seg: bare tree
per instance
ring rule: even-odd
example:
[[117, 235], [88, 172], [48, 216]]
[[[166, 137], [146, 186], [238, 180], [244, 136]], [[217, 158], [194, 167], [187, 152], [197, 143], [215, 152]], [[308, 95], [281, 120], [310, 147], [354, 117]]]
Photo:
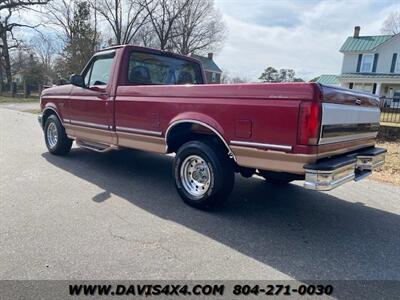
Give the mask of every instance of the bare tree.
[[400, 33], [400, 11], [395, 11], [391, 13], [388, 18], [384, 21], [383, 26], [381, 30], [382, 33], [387, 34], [394, 35]]
[[223, 42], [226, 33], [225, 26], [219, 13], [215, 8], [213, 0], [190, 0], [181, 13], [177, 18], [176, 23], [173, 29], [173, 37], [172, 41], [174, 46], [174, 50], [181, 54], [186, 55], [192, 53], [204, 52], [211, 51], [215, 52]]
[[72, 39], [73, 17], [73, 2], [66, 0], [56, 0], [51, 2], [48, 6], [46, 20], [48, 24], [53, 25], [56, 29], [59, 35], [64, 41]]
[[145, 8], [149, 16], [150, 21], [153, 27], [154, 33], [156, 35], [158, 42], [158, 47], [162, 50], [166, 50], [173, 47], [171, 40], [174, 36], [173, 28], [177, 19], [188, 4], [192, 0], [140, 0], [142, 4]]
[[28, 96], [32, 90], [32, 89], [39, 90], [39, 86], [44, 83], [49, 78], [44, 66], [32, 50], [27, 47], [23, 46], [14, 51], [11, 56], [11, 59], [13, 74], [19, 74], [22, 81], [17, 82], [18, 85], [23, 87], [25, 96]]
[[4, 9], [12, 9], [26, 7], [30, 7], [34, 5], [48, 4], [49, 0], [0, 0], [0, 11]]
[[10, 51], [20, 46], [21, 42], [15, 35], [15, 29], [24, 27], [35, 28], [40, 25], [29, 25], [24, 23], [20, 20], [17, 21], [12, 18], [14, 13], [19, 12], [30, 10], [37, 5], [42, 5], [46, 4], [51, 0], [0, 0], [0, 38], [1, 42], [0, 46], [1, 50], [1, 70], [5, 72], [7, 84], [11, 85], [12, 81], [11, 65], [10, 58]]
[[244, 83], [248, 83], [252, 81], [250, 79], [246, 77], [234, 76], [232, 77], [229, 72], [230, 71], [224, 71], [221, 75], [221, 83], [226, 84]]
[[130, 44], [148, 17], [148, 14], [144, 8], [141, 1], [137, 0], [91, 0], [91, 4], [95, 9], [108, 24], [111, 28], [113, 33], [113, 41], [117, 44]]
[[[77, 5], [79, 5], [79, 0], [51, 0], [47, 7], [45, 19], [47, 23], [52, 25], [57, 31], [59, 36], [64, 43], [68, 43], [72, 40], [74, 36], [74, 32], [76, 25], [76, 21], [74, 17], [75, 10]], [[92, 48], [96, 49], [99, 43], [100, 35], [98, 31], [97, 12], [98, 11], [94, 10], [90, 13], [92, 13], [93, 34], [91, 44], [92, 42]], [[96, 0], [91, 0], [90, 3], [91, 4], [96, 2]], [[85, 2], [89, 3], [89, 0], [81, 2]]]
[[62, 46], [56, 42], [55, 38], [49, 35], [46, 36], [42, 35], [37, 35], [30, 40], [29, 44], [31, 49], [34, 54], [39, 60], [43, 66], [46, 72], [49, 72], [53, 69], [54, 61]]
[[154, 33], [153, 27], [150, 21], [146, 21], [141, 27], [140, 29], [134, 37], [131, 42], [134, 44], [146, 47], [157, 48], [158, 46], [158, 40], [155, 34]]
[[55, 67], [60, 77], [67, 77], [72, 73], [79, 73], [92, 55], [100, 46], [100, 37], [97, 28], [97, 16], [92, 4], [89, 0], [53, 0], [49, 5], [47, 11], [47, 23], [53, 25], [57, 30], [59, 36], [63, 43], [62, 51], [60, 52], [61, 57], [56, 60]]

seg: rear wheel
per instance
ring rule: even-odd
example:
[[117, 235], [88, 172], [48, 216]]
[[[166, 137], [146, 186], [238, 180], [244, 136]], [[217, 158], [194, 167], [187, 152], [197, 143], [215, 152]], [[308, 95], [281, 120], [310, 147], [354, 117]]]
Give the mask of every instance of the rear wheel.
[[66, 134], [64, 128], [58, 118], [54, 115], [50, 115], [45, 122], [44, 133], [46, 145], [50, 153], [57, 155], [66, 155], [71, 150], [73, 140], [69, 139]]
[[192, 141], [186, 143], [179, 148], [175, 157], [174, 164], [174, 173], [175, 183], [177, 190], [184, 202], [191, 206], [201, 209], [212, 209], [221, 206], [228, 198], [232, 190], [234, 182], [234, 173], [232, 163], [222, 147], [209, 141]]

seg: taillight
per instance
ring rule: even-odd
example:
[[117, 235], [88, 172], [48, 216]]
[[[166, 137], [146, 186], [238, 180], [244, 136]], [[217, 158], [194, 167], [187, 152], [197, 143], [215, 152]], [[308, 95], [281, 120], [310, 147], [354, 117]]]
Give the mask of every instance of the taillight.
[[298, 143], [304, 145], [317, 145], [319, 136], [320, 128], [321, 112], [321, 108], [320, 103], [314, 102], [302, 102], [300, 105], [299, 117], [298, 122]]

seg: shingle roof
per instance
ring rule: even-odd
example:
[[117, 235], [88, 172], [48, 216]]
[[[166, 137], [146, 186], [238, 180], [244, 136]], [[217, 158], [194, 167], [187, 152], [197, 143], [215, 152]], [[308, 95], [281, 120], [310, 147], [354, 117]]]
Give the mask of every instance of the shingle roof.
[[345, 42], [340, 49], [340, 52], [350, 52], [371, 51], [373, 50], [380, 45], [393, 37], [395, 35], [378, 35], [376, 36], [368, 36], [352, 37], [348, 37]]
[[193, 54], [190, 56], [201, 61], [204, 69], [208, 71], [222, 73], [222, 71], [216, 64], [213, 60], [208, 58], [209, 57], [205, 57], [198, 55]]
[[337, 75], [327, 74], [323, 75], [320, 75], [317, 81], [318, 83], [325, 84], [340, 84], [339, 80]]

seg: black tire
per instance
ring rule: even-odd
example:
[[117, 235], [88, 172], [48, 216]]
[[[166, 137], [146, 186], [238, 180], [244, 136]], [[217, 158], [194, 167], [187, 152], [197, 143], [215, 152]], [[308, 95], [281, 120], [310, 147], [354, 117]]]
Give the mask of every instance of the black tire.
[[[68, 138], [65, 132], [65, 129], [56, 115], [50, 115], [46, 120], [44, 128], [44, 135], [47, 148], [50, 153], [57, 155], [65, 155], [69, 153], [72, 146], [73, 140]], [[54, 144], [50, 140], [49, 133], [49, 126], [55, 126], [57, 133], [57, 140]]]
[[[214, 209], [222, 206], [229, 197], [234, 185], [234, 174], [233, 165], [223, 148], [219, 144], [214, 144], [210, 141], [205, 140], [203, 141], [191, 141], [184, 144], [177, 151], [174, 161], [173, 168], [175, 181], [175, 185], [179, 194], [185, 203], [193, 207], [204, 210]], [[204, 194], [195, 196], [189, 192], [189, 188], [185, 187], [185, 179], [181, 175], [185, 168], [182, 163], [187, 164], [187, 161], [196, 156], [201, 158], [203, 162], [202, 166], [206, 165], [209, 176], [207, 176], [209, 184]]]

